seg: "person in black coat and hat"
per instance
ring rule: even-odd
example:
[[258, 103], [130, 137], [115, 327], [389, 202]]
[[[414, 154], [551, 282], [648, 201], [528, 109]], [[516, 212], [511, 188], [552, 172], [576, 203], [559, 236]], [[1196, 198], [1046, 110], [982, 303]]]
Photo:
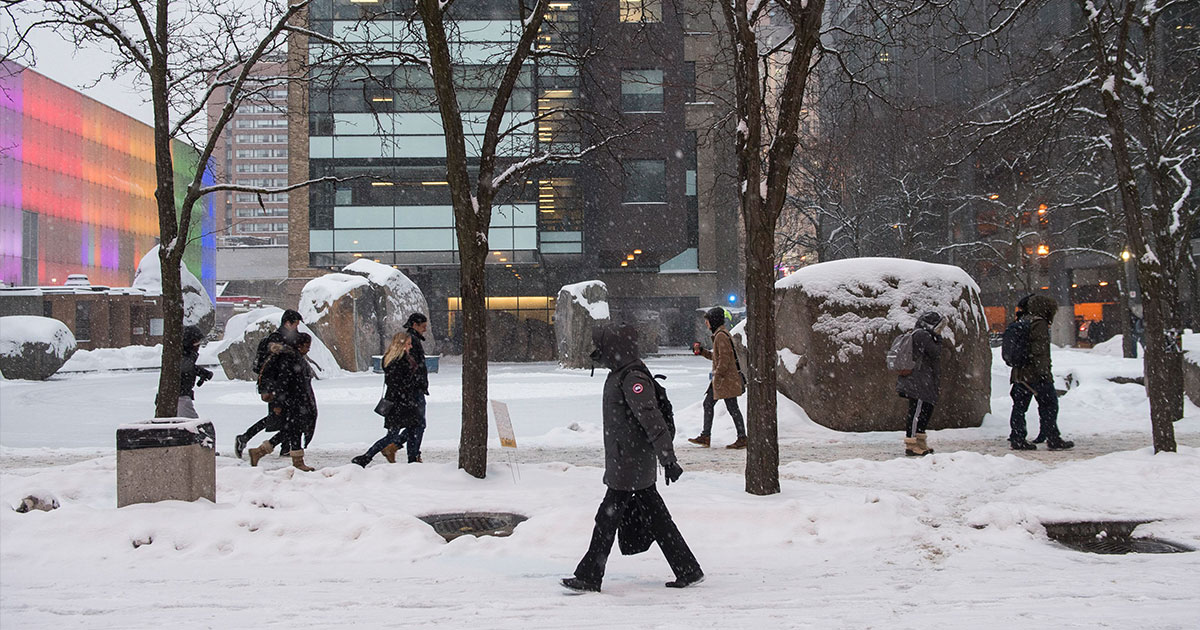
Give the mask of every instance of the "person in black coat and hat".
[[927, 444], [926, 428], [937, 401], [940, 384], [941, 333], [949, 321], [936, 312], [928, 311], [918, 317], [912, 336], [912, 353], [915, 365], [910, 373], [897, 376], [897, 393], [908, 400], [908, 410], [904, 440], [906, 456], [924, 456], [934, 452]]
[[[280, 326], [259, 342], [253, 367], [254, 374], [261, 380], [262, 371], [273, 351], [279, 349], [284, 345], [295, 347], [299, 333], [299, 326], [302, 322], [302, 317], [296, 310], [288, 309], [282, 313]], [[282, 429], [277, 416], [272, 412], [272, 405], [268, 401], [268, 414], [252, 425], [242, 434], [235, 436], [234, 453], [240, 459], [247, 445], [252, 438], [263, 430], [278, 431]]]
[[591, 359], [610, 370], [603, 389], [603, 419], [605, 450], [605, 471], [603, 480], [608, 489], [596, 515], [590, 546], [571, 577], [562, 579], [562, 585], [574, 592], [599, 592], [609, 553], [628, 510], [635, 509], [661, 548], [676, 577], [666, 587], [683, 588], [700, 582], [705, 575], [674, 522], [656, 487], [658, 464], [663, 465], [667, 485], [678, 480], [683, 472], [676, 459], [672, 442], [673, 436], [658, 406], [654, 384], [648, 370], [637, 354], [637, 332], [633, 326], [607, 324], [593, 330], [594, 351]]
[[199, 348], [205, 337], [204, 333], [195, 325], [184, 327], [183, 334], [183, 347], [180, 365], [180, 388], [177, 406], [177, 416], [189, 418], [199, 418], [194, 406], [194, 388], [200, 386], [214, 376], [213, 372], [203, 367], [197, 365]]
[[304, 462], [304, 448], [311, 439], [315, 431], [317, 412], [315, 394], [311, 384], [314, 374], [305, 356], [311, 347], [312, 337], [306, 333], [298, 333], [295, 347], [285, 344], [272, 345], [272, 352], [264, 366], [260, 382], [261, 390], [268, 395], [274, 420], [273, 426], [278, 427], [278, 433], [258, 446], [249, 450], [251, 465], [255, 466], [262, 457], [274, 451], [275, 445], [282, 445], [282, 453], [291, 457], [294, 467], [306, 472], [315, 470]]

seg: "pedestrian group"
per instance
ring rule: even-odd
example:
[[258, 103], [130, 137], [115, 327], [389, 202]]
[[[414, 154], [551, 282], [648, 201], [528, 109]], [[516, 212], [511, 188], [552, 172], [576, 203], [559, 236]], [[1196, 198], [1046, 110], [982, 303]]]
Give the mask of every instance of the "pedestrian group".
[[[656, 486], [659, 465], [669, 486], [684, 474], [674, 452], [675, 425], [671, 406], [664, 389], [638, 356], [638, 335], [634, 325], [608, 323], [594, 328], [592, 362], [608, 368], [602, 400], [606, 493], [598, 509], [590, 542], [573, 575], [560, 583], [574, 593], [600, 592], [609, 553], [617, 540], [623, 555], [641, 553], [657, 542], [676, 578], [664, 585], [681, 589], [701, 582], [705, 574], [681, 534]], [[305, 356], [311, 347], [311, 336], [299, 331], [300, 313], [287, 309], [278, 328], [259, 343], [254, 364], [260, 396], [268, 406], [267, 414], [235, 438], [235, 453], [240, 459], [250, 440], [264, 430], [275, 434], [248, 452], [252, 467], [278, 446], [298, 470], [310, 471], [303, 454], [316, 429], [317, 405], [311, 382], [315, 375]], [[1005, 331], [1001, 357], [1012, 368], [1010, 379], [1013, 404], [1009, 442], [1013, 450], [1035, 450], [1043, 441], [1050, 450], [1069, 450], [1075, 444], [1062, 438], [1057, 426], [1058, 403], [1051, 370], [1049, 326], [1058, 308], [1051, 298], [1031, 294], [1018, 302], [1016, 319]], [[412, 313], [401, 332], [393, 336], [383, 356], [384, 391], [374, 411], [383, 417], [384, 436], [351, 462], [365, 467], [381, 452], [390, 464], [403, 447], [409, 463], [420, 463], [428, 384], [424, 345], [429, 319], [422, 313]], [[927, 442], [927, 426], [938, 399], [943, 332], [949, 321], [936, 311], [920, 313], [913, 328], [896, 338], [888, 354], [888, 367], [897, 373], [896, 393], [908, 401], [904, 442], [905, 456], [919, 457], [933, 453]], [[712, 337], [712, 350], [693, 344], [693, 353], [712, 361], [711, 381], [703, 399], [704, 423], [700, 435], [687, 441], [709, 448], [716, 401], [724, 400], [738, 436], [728, 449], [745, 449], [748, 437], [737, 399], [747, 387], [727, 325], [728, 311], [718, 307], [706, 312], [704, 318]], [[186, 327], [184, 333], [179, 416], [196, 418], [193, 388], [213, 377], [212, 372], [195, 364], [203, 335], [197, 327]], [[1032, 400], [1037, 400], [1040, 424], [1038, 438], [1027, 441], [1025, 414]]]

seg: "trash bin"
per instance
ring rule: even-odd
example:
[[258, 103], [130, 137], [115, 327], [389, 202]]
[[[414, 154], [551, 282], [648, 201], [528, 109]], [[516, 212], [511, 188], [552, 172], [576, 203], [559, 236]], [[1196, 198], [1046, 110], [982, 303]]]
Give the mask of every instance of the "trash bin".
[[117, 507], [134, 504], [171, 500], [193, 501], [204, 498], [215, 502], [215, 429], [210, 421], [179, 418], [161, 418], [143, 422], [120, 425], [117, 430]]
[[439, 370], [439, 365], [440, 355], [426, 355], [425, 362], [428, 373], [437, 373]]
[[375, 373], [383, 373], [382, 361], [383, 355], [372, 355], [372, 371]]

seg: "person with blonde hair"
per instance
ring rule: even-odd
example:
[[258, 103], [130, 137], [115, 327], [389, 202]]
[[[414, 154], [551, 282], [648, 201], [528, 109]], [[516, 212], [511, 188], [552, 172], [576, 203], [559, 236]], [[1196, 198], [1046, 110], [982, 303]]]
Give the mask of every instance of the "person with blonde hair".
[[382, 452], [389, 463], [395, 463], [395, 454], [408, 438], [403, 432], [418, 425], [417, 391], [419, 384], [416, 378], [417, 366], [412, 347], [412, 338], [406, 331], [394, 335], [382, 359], [385, 381], [385, 393], [375, 410], [384, 417], [385, 435], [377, 441], [362, 455], [353, 458], [352, 463], [365, 467], [370, 463], [375, 455]]

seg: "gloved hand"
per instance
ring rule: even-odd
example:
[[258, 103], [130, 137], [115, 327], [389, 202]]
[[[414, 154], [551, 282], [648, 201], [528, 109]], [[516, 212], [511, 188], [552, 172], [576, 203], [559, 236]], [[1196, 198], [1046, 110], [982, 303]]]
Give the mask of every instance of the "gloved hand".
[[199, 374], [196, 384], [197, 387], [202, 386], [204, 383], [213, 378], [214, 374], [212, 371], [206, 369], [202, 369]]
[[698, 355], [700, 354], [701, 344], [698, 342], [694, 342], [692, 345], [692, 350], [694, 355]]
[[664, 468], [666, 483], [668, 486], [673, 482], [677, 482], [683, 473], [683, 470], [677, 462], [675, 462]]

